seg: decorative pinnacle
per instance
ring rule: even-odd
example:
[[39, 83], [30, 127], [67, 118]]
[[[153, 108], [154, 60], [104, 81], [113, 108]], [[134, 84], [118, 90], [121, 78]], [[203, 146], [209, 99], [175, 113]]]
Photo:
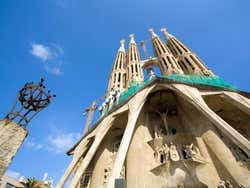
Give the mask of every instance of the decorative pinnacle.
[[134, 36], [134, 34], [131, 34], [129, 35], [130, 39], [130, 43], [135, 43]]
[[164, 35], [166, 38], [167, 39], [172, 38], [176, 38], [174, 36], [169, 33], [168, 32], [166, 28], [162, 28], [161, 31]]
[[120, 46], [119, 51], [124, 52], [125, 52], [125, 46], [124, 48], [125, 40], [123, 39], [121, 40], [120, 41]]
[[169, 35], [166, 28], [162, 28], [161, 31], [164, 35], [166, 38], [167, 40], [169, 37]]
[[157, 37], [157, 35], [155, 34], [153, 29], [151, 28], [148, 30], [152, 36], [152, 38]]

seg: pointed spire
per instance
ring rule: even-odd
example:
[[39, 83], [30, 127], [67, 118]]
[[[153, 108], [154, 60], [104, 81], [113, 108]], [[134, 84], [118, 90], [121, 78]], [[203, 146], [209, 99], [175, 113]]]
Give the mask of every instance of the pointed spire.
[[214, 75], [211, 70], [209, 70], [206, 66], [198, 57], [195, 53], [194, 53], [187, 47], [173, 36], [168, 33], [166, 28], [162, 28], [161, 31], [165, 37], [167, 42], [167, 45], [173, 54], [178, 60], [179, 65], [186, 74], [196, 74], [203, 75], [212, 76]]
[[153, 47], [154, 51], [156, 57], [158, 57], [160, 70], [163, 75], [168, 75], [176, 73], [181, 74], [183, 73], [182, 69], [181, 69], [176, 60], [169, 49], [168, 48], [158, 36], [154, 33], [153, 29], [149, 29], [150, 35], [151, 33]]
[[126, 60], [126, 53], [124, 45], [125, 44], [125, 40], [121, 40], [120, 43], [120, 48], [119, 48], [115, 59], [110, 77], [109, 84], [106, 96], [106, 98], [110, 96], [111, 92], [115, 90], [119, 90], [121, 92], [125, 90], [126, 88], [126, 64], [125, 66]]
[[165, 38], [167, 42], [168, 46], [174, 55], [176, 56], [184, 54], [186, 52], [190, 51], [187, 47], [178, 41], [177, 40], [173, 35], [171, 35], [168, 33], [166, 28], [162, 28], [161, 31], [165, 37]]
[[140, 56], [138, 48], [134, 39], [134, 34], [131, 34], [129, 35], [130, 39], [129, 47], [127, 55], [127, 87], [128, 85], [128, 88], [132, 81], [133, 82], [142, 82], [144, 79], [143, 72], [141, 64]]
[[120, 47], [118, 51], [124, 52], [125, 54], [125, 46], [124, 48], [125, 40], [123, 39], [121, 40], [120, 41]]
[[155, 34], [153, 29], [151, 27], [148, 31], [150, 32], [152, 38], [157, 37], [159, 36]]
[[130, 43], [136, 44], [134, 38], [134, 34], [131, 34], [129, 35], [130, 39]]
[[162, 28], [161, 31], [164, 35], [167, 40], [169, 37], [168, 33], [166, 28]]

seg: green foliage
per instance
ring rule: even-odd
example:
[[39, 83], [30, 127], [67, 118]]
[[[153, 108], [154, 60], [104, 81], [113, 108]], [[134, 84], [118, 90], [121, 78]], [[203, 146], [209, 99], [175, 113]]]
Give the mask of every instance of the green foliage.
[[35, 186], [37, 182], [38, 181], [34, 178], [28, 178], [26, 182], [25, 183], [21, 183], [23, 184], [25, 188], [35, 188]]
[[34, 178], [29, 178], [26, 180], [27, 181], [22, 183], [24, 186], [24, 188], [51, 188], [51, 184], [49, 181], [48, 185], [44, 185], [44, 182], [42, 182]]

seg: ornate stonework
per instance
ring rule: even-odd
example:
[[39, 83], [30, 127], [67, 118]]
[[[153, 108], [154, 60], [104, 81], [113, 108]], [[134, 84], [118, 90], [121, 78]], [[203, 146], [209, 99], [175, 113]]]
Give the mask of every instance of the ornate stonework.
[[[56, 187], [62, 188], [69, 177], [73, 175], [68, 188], [75, 188], [81, 182], [86, 182], [78, 188], [115, 188], [119, 187], [138, 188], [197, 188], [227, 188], [250, 187], [250, 93], [243, 92], [226, 87], [197, 82], [193, 83], [188, 80], [170, 80], [168, 75], [175, 74], [197, 76], [209, 80], [216, 78], [200, 59], [182, 43], [163, 29], [167, 41], [166, 45], [151, 29], [151, 39], [156, 57], [151, 57], [145, 60], [143, 66], [132, 34], [129, 46], [129, 56], [126, 56], [130, 70], [126, 72], [127, 80], [127, 87], [124, 92], [107, 97], [99, 120], [89, 133], [81, 139], [68, 153], [73, 155], [73, 159]], [[162, 77], [152, 76], [152, 66], [159, 66]], [[142, 73], [141, 67], [149, 71], [149, 80], [143, 81]], [[111, 76], [110, 83], [113, 83], [114, 89], [120, 89], [120, 85]], [[123, 42], [119, 53], [125, 54]], [[91, 173], [91, 178], [86, 179], [86, 173]], [[111, 91], [109, 85], [108, 91]]]

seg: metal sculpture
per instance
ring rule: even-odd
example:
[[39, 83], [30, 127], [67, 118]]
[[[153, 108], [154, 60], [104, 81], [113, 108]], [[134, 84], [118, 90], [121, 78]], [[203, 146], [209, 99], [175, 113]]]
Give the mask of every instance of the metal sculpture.
[[37, 84], [32, 83], [34, 82], [26, 83], [23, 88], [19, 91], [15, 101], [14, 104], [9, 112], [6, 116], [6, 120], [7, 119], [14, 121], [22, 127], [26, 129], [26, 128], [28, 124], [34, 117], [37, 114], [43, 109], [47, 107], [50, 103], [52, 98], [56, 96], [51, 94], [50, 90], [46, 92], [45, 89], [46, 88], [43, 83], [45, 79], [41, 78], [40, 82]]
[[26, 83], [23, 88], [19, 91], [13, 106], [3, 121], [0, 121], [0, 178], [2, 177], [22, 143], [23, 143], [28, 133], [27, 126], [29, 122], [33, 119], [35, 115], [39, 113], [40, 111], [48, 106], [55, 95], [51, 95], [49, 90], [47, 93], [45, 90], [45, 86], [43, 85], [44, 79], [40, 79], [42, 80], [37, 84], [32, 83], [34, 82]]

